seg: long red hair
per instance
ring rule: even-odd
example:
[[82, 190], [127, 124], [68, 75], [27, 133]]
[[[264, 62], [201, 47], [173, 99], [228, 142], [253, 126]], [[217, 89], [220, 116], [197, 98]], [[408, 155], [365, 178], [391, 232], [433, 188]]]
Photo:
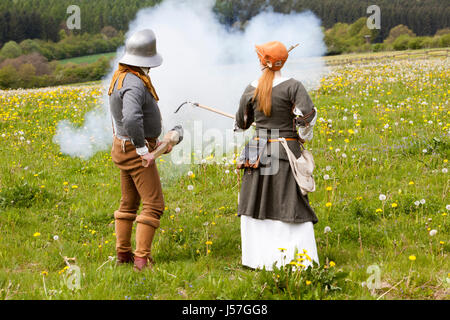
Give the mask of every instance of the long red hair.
[[258, 104], [258, 110], [263, 112], [268, 118], [271, 114], [272, 100], [272, 93], [273, 81], [275, 76], [275, 72], [269, 68], [265, 68], [262, 75], [259, 79], [258, 84], [253, 97], [253, 101], [257, 100]]

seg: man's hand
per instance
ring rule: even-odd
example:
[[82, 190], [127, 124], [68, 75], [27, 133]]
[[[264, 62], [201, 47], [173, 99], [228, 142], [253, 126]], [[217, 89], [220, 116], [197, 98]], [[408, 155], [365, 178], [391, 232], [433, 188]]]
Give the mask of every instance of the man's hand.
[[[164, 154], [167, 154], [171, 152], [173, 148], [172, 145], [168, 145], [168, 148]], [[159, 147], [162, 143], [161, 141], [157, 141], [155, 149]]]
[[150, 153], [146, 153], [145, 155], [141, 156], [142, 161], [142, 165], [145, 167], [149, 167], [149, 166], [154, 164], [155, 163], [155, 159], [153, 155]]

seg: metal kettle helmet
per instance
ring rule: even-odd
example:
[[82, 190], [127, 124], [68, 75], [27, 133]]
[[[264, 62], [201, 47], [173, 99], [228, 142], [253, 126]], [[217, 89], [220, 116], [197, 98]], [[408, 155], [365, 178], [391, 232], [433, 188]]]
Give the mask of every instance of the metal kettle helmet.
[[161, 65], [163, 60], [161, 56], [156, 49], [156, 37], [153, 31], [149, 29], [145, 29], [135, 33], [126, 41], [125, 48], [125, 54], [119, 61], [119, 63], [139, 67], [148, 67], [152, 68], [157, 67]]

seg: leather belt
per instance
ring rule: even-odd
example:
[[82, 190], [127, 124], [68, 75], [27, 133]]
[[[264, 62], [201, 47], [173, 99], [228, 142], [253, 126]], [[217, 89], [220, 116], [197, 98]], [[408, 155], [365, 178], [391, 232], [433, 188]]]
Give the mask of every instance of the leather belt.
[[[280, 142], [280, 139], [268, 139], [267, 142]], [[298, 141], [298, 139], [296, 138], [285, 138], [286, 141]], [[255, 138], [252, 139], [258, 141], [261, 139], [259, 137], [255, 137]]]

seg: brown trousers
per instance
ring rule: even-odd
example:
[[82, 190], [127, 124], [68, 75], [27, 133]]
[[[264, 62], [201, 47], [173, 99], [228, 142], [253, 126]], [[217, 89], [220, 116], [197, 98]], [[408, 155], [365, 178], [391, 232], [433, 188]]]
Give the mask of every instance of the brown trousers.
[[[113, 162], [120, 169], [121, 189], [122, 194], [119, 209], [114, 212], [116, 232], [116, 252], [132, 252], [131, 239], [133, 222], [136, 220], [136, 245], [135, 256], [140, 257], [150, 257], [151, 249], [151, 245], [155, 231], [160, 225], [160, 218], [164, 210], [164, 202], [161, 184], [156, 164], [153, 164], [148, 167], [143, 167], [141, 157], [136, 153], [136, 149], [130, 141], [124, 141], [115, 137], [114, 138], [111, 154]], [[156, 139], [147, 139], [149, 152], [156, 148]], [[141, 200], [143, 205], [141, 213], [137, 215]]]

